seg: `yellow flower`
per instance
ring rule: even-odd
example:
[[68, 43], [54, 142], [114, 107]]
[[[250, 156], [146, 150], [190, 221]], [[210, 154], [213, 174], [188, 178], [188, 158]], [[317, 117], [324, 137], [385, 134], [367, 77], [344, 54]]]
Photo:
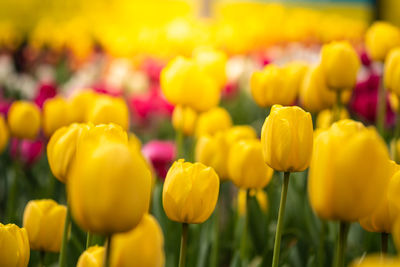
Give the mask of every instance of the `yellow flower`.
[[70, 109], [69, 104], [64, 98], [60, 97], [57, 97], [46, 100], [43, 106], [42, 115], [43, 128], [44, 134], [49, 138], [55, 131], [63, 126], [67, 126], [72, 122], [71, 117], [69, 113]]
[[270, 167], [277, 171], [291, 172], [302, 171], [309, 167], [313, 143], [313, 127], [310, 113], [306, 112], [299, 107], [295, 106], [289, 107], [283, 107], [279, 105], [274, 105], [269, 115], [266, 119], [262, 128], [261, 138], [264, 160]]
[[206, 112], [200, 114], [197, 121], [196, 130], [196, 137], [199, 137], [203, 135], [213, 135], [219, 131], [226, 130], [232, 126], [232, 120], [230, 115], [226, 109], [220, 107], [216, 107]]
[[319, 217], [326, 219], [353, 222], [369, 215], [379, 205], [385, 194], [390, 176], [389, 155], [386, 146], [374, 128], [366, 128], [361, 123], [350, 120], [342, 120], [332, 125], [330, 129], [320, 133], [316, 139], [309, 172], [308, 187], [309, 198], [312, 207]]
[[88, 248], [81, 254], [78, 260], [76, 267], [101, 267], [103, 266], [104, 252], [105, 251], [104, 247], [101, 247], [96, 245]]
[[389, 92], [389, 102], [390, 106], [395, 112], [399, 112], [399, 99], [397, 95], [395, 93]]
[[[249, 193], [251, 197], [252, 196], [255, 196], [258, 203], [262, 211], [266, 212], [268, 208], [268, 200], [267, 193], [262, 189], [251, 189]], [[237, 197], [238, 205], [238, 209], [239, 215], [243, 216], [244, 215], [246, 214], [247, 206], [247, 190], [243, 189], [239, 189]]]
[[367, 51], [373, 60], [384, 61], [387, 54], [391, 49], [395, 47], [400, 46], [400, 32], [398, 28], [388, 23], [382, 21], [378, 21], [373, 23], [371, 27], [367, 31], [365, 37], [365, 43]]
[[391, 50], [388, 54], [385, 63], [384, 76], [384, 82], [385, 88], [394, 93], [398, 98], [400, 95], [400, 48], [398, 48]]
[[30, 250], [28, 236], [25, 228], [20, 228], [14, 224], [10, 224], [4, 225], [0, 223], [0, 266], [9, 267], [24, 267], [28, 266], [30, 255]]
[[0, 152], [5, 151], [3, 150], [7, 147], [9, 140], [9, 133], [8, 129], [7, 124], [3, 116], [4, 115], [0, 115]]
[[137, 151], [140, 151], [142, 146], [141, 140], [132, 132], [131, 131], [128, 135], [128, 143], [133, 147], [137, 149], [139, 150]]
[[335, 42], [332, 42], [323, 46], [321, 52], [321, 65], [327, 86], [332, 90], [342, 91], [345, 90], [352, 90], [356, 82], [357, 74], [360, 67], [360, 61], [358, 56], [356, 52], [352, 46], [346, 41], [339, 41]]
[[38, 107], [33, 103], [26, 101], [14, 101], [11, 106], [8, 113], [8, 123], [10, 131], [12, 136], [22, 139], [35, 139], [40, 131], [40, 111]]
[[[317, 116], [316, 123], [316, 128], [321, 129], [327, 129], [332, 125], [333, 121], [333, 113], [331, 109], [326, 109], [321, 111], [320, 111]], [[341, 120], [350, 118], [348, 111], [344, 108], [342, 108], [340, 112], [340, 116], [339, 120]]]
[[88, 124], [80, 124], [74, 123], [67, 127], [63, 127], [57, 130], [51, 137], [48, 143], [47, 148], [47, 156], [50, 168], [54, 176], [62, 183], [66, 183], [67, 175], [70, 168], [71, 164], [75, 157], [76, 149], [77, 142], [82, 132], [89, 130], [92, 126]]
[[377, 255], [371, 255], [373, 256], [368, 256], [362, 259], [357, 259], [348, 266], [353, 267], [400, 267], [400, 260], [396, 258], [392, 258], [387, 256]]
[[172, 116], [172, 124], [175, 130], [178, 131], [178, 130], [184, 132], [182, 133], [189, 136], [192, 135], [195, 129], [196, 125], [197, 115], [196, 111], [190, 108], [191, 107], [186, 107], [178, 105], [174, 109]]
[[92, 233], [109, 234], [128, 231], [137, 225], [149, 206], [151, 185], [151, 173], [137, 148], [129, 144], [127, 135], [119, 125], [110, 124], [96, 126], [82, 133], [78, 141], [75, 158], [68, 173], [67, 192], [72, 214], [75, 220], [81, 228]]
[[[395, 218], [395, 209], [393, 208], [393, 204], [389, 203], [387, 194], [386, 193], [383, 199], [375, 210], [366, 217], [361, 219], [359, 222], [362, 227], [366, 230], [371, 232], [386, 233], [391, 233]], [[397, 165], [394, 161], [390, 161], [390, 177], [392, 177], [396, 172], [400, 170], [400, 165]], [[389, 184], [390, 187], [390, 181]]]
[[238, 188], [251, 189], [264, 188], [270, 181], [274, 171], [264, 163], [261, 142], [256, 139], [247, 139], [236, 143], [230, 148], [227, 163], [229, 176], [232, 181]]
[[199, 48], [195, 49], [193, 57], [195, 62], [199, 65], [200, 69], [206, 73], [215, 80], [216, 84], [217, 84], [218, 88], [223, 89], [226, 82], [226, 70], [227, 56], [224, 52], [216, 50], [209, 48]]
[[306, 62], [298, 61], [292, 61], [283, 66], [282, 70], [285, 78], [285, 86], [289, 88], [285, 89], [288, 91], [294, 91], [297, 97], [297, 95], [300, 89], [300, 86], [303, 80], [303, 79], [309, 68], [309, 66]]
[[169, 62], [167, 66], [161, 71], [160, 81], [162, 90], [167, 100], [174, 105], [188, 106], [197, 111], [205, 111], [218, 105], [220, 97], [220, 91], [214, 79], [202, 71], [199, 65], [195, 62], [193, 60], [182, 57], [178, 57]]
[[74, 95], [70, 101], [70, 112], [72, 122], [85, 122], [86, 120], [86, 115], [92, 104], [95, 100], [98, 95], [99, 94], [97, 94], [91, 90], [82, 90]]
[[[393, 226], [391, 230], [392, 236], [395, 246], [398, 252], [400, 249], [400, 219], [398, 215], [398, 209], [395, 211], [397, 215], [394, 222]], [[397, 174], [397, 178], [396, 179], [398, 180], [400, 176], [398, 172]], [[393, 205], [394, 205], [394, 203], [390, 203]], [[391, 200], [388, 201], [391, 202]]]
[[121, 98], [114, 97], [103, 95], [95, 98], [90, 107], [87, 113], [86, 121], [92, 123], [96, 125], [101, 124], [113, 123], [121, 126], [125, 130], [129, 130], [129, 111], [126, 102]]
[[163, 206], [168, 218], [174, 221], [184, 223], [201, 223], [208, 219], [214, 210], [217, 202], [219, 191], [219, 179], [212, 167], [208, 167], [200, 163], [193, 163], [185, 162], [182, 159], [175, 162], [168, 171], [163, 188]]
[[225, 134], [226, 136], [227, 143], [231, 146], [235, 143], [240, 140], [249, 139], [253, 139], [257, 138], [257, 134], [255, 130], [251, 126], [247, 125], [237, 125], [228, 129]]
[[117, 234], [113, 236], [111, 258], [111, 266], [128, 267], [140, 267], [144, 266], [149, 267], [163, 267], [165, 262], [163, 233], [161, 228], [155, 218], [149, 214], [145, 214], [137, 227], [126, 233]]
[[66, 206], [57, 204], [54, 200], [48, 199], [41, 200], [33, 200], [29, 201], [25, 208], [23, 218], [23, 224], [27, 231], [29, 238], [30, 247], [34, 250], [54, 252], [59, 252], [60, 250], [63, 234], [65, 220], [67, 211]]

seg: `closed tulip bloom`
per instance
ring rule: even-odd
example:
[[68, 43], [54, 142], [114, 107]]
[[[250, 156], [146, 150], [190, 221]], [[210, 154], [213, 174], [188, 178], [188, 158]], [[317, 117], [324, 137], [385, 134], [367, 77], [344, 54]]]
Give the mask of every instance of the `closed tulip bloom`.
[[51, 98], [45, 101], [43, 106], [42, 115], [43, 128], [44, 134], [49, 138], [55, 131], [63, 126], [67, 126], [72, 122], [71, 117], [69, 113], [70, 109], [69, 104], [64, 98], [60, 97], [54, 97], [56, 98]]
[[305, 62], [299, 61], [292, 61], [283, 66], [283, 74], [285, 77], [286, 82], [285, 85], [290, 88], [286, 90], [288, 91], [292, 90], [296, 92], [296, 97], [300, 89], [300, 86], [308, 69], [309, 69], [309, 65]]
[[208, 167], [200, 163], [193, 163], [185, 162], [182, 159], [175, 162], [171, 167], [167, 174], [163, 189], [163, 206], [168, 218], [174, 221], [182, 223], [201, 223], [208, 219], [214, 210], [216, 205], [219, 193], [219, 179], [212, 167]]
[[0, 153], [4, 151], [8, 144], [9, 140], [9, 131], [7, 125], [7, 124], [3, 116], [4, 115], [0, 115]]
[[41, 118], [39, 109], [34, 103], [26, 101], [14, 101], [9, 110], [8, 115], [8, 123], [10, 132], [12, 136], [22, 139], [35, 139], [40, 131]]
[[357, 74], [360, 67], [360, 61], [356, 52], [352, 46], [348, 42], [344, 41], [339, 41], [337, 42], [332, 42], [323, 46], [321, 52], [321, 65], [326, 83], [328, 87], [332, 90], [342, 91], [345, 90], [352, 90], [356, 82]]
[[[361, 219], [359, 222], [362, 227], [366, 230], [370, 232], [387, 233], [391, 233], [396, 216], [396, 212], [394, 208], [393, 209], [393, 204], [388, 201], [387, 193], [384, 198], [376, 209], [366, 217]], [[396, 172], [400, 170], [400, 165], [397, 165], [394, 161], [390, 161], [390, 177], [392, 177]], [[389, 184], [390, 186], [390, 181]]]
[[193, 60], [182, 57], [178, 57], [169, 62], [167, 66], [161, 71], [160, 82], [162, 91], [168, 101], [173, 104], [176, 105], [188, 106], [197, 111], [205, 111], [218, 105], [220, 97], [220, 90], [217, 85], [215, 80], [202, 70], [200, 66]]
[[213, 135], [219, 131], [226, 130], [232, 126], [232, 121], [231, 117], [229, 113], [226, 109], [220, 107], [216, 107], [206, 112], [200, 114], [197, 121], [196, 130], [196, 137], [199, 137], [203, 135]]
[[[316, 128], [321, 129], [327, 129], [332, 125], [333, 121], [333, 113], [331, 109], [326, 109], [321, 111], [320, 111], [317, 116], [316, 123]], [[345, 108], [342, 108], [340, 111], [340, 116], [339, 120], [349, 119], [350, 117], [349, 113], [348, 112]]]
[[[395, 211], [397, 216], [395, 216], [395, 220], [393, 224], [393, 226], [391, 230], [392, 236], [395, 246], [398, 252], [400, 249], [400, 220], [398, 214], [399, 211], [396, 206], [397, 211], [396, 209]], [[398, 180], [400, 177], [400, 175], [398, 174], [396, 174]], [[395, 204], [391, 202], [391, 200], [388, 201], [393, 205], [395, 205]]]
[[114, 123], [120, 126], [125, 130], [129, 130], [129, 111], [126, 102], [121, 98], [114, 97], [103, 95], [97, 97], [90, 107], [87, 113], [86, 121], [95, 124], [95, 125], [100, 124]]
[[139, 224], [135, 228], [128, 232], [114, 235], [112, 242], [111, 266], [126, 267], [163, 267], [165, 262], [163, 233], [161, 228], [156, 219], [151, 214], [145, 214]]
[[75, 157], [77, 142], [82, 132], [90, 129], [91, 125], [87, 124], [80, 124], [74, 123], [67, 127], [63, 127], [57, 130], [51, 137], [48, 143], [47, 148], [47, 156], [50, 168], [54, 176], [62, 183], [66, 183], [67, 175], [70, 168], [71, 164]]
[[392, 92], [398, 97], [400, 96], [400, 48], [396, 48], [396, 49], [391, 50], [387, 56], [385, 63], [384, 76], [384, 84], [387, 89]]
[[373, 256], [368, 256], [362, 259], [357, 259], [352, 262], [349, 266], [350, 267], [400, 267], [400, 261], [398, 258], [394, 258], [386, 256], [378, 255], [371, 255]]
[[[250, 196], [255, 196], [258, 203], [260, 207], [263, 212], [267, 212], [268, 208], [268, 197], [266, 192], [262, 189], [251, 189], [249, 192]], [[246, 214], [247, 206], [247, 190], [245, 189], [239, 189], [237, 197], [238, 211], [240, 216], [241, 215], [242, 216]]]
[[240, 140], [249, 139], [253, 139], [257, 138], [257, 134], [255, 130], [251, 126], [247, 125], [237, 125], [230, 128], [225, 132], [226, 140], [228, 142], [229, 146], [231, 146], [235, 143]]
[[95, 233], [108, 235], [114, 233], [128, 231], [137, 225], [149, 206], [151, 185], [151, 173], [146, 163], [137, 148], [129, 144], [127, 134], [120, 126], [113, 124], [95, 126], [80, 135], [76, 151], [76, 157], [71, 166], [68, 175], [67, 192], [73, 218], [82, 229]]
[[97, 100], [96, 99], [99, 95], [94, 92], [91, 90], [83, 90], [73, 95], [73, 96], [70, 100], [70, 114], [72, 122], [79, 122], [81, 123], [86, 121], [86, 118], [88, 111], [92, 105], [93, 101]]
[[273, 170], [265, 164], [262, 153], [262, 149], [261, 142], [256, 139], [249, 139], [238, 142], [231, 147], [229, 151], [228, 161], [228, 170], [229, 176], [232, 181], [238, 188], [251, 189], [263, 188], [271, 181]]
[[379, 61], [384, 61], [387, 54], [391, 49], [395, 47], [400, 46], [400, 32], [398, 28], [388, 23], [382, 21], [378, 21], [373, 23], [371, 27], [367, 31], [365, 37], [365, 42], [366, 48], [370, 57], [374, 60]]
[[306, 112], [299, 107], [295, 106], [289, 107], [283, 107], [279, 105], [274, 105], [269, 115], [266, 119], [262, 128], [261, 139], [264, 159], [267, 164], [276, 171], [291, 172], [302, 171], [309, 167], [313, 144], [313, 127], [310, 113]]
[[103, 266], [104, 254], [104, 247], [101, 247], [96, 245], [88, 248], [81, 254], [78, 260], [76, 267], [101, 267]]
[[35, 250], [53, 252], [59, 252], [60, 250], [66, 214], [66, 206], [57, 204], [54, 200], [46, 199], [41, 200], [33, 200], [29, 201], [25, 208], [23, 216], [23, 224], [27, 231], [31, 249]]
[[189, 136], [193, 134], [196, 126], [197, 116], [197, 112], [189, 107], [186, 107], [178, 105], [174, 109], [172, 116], [172, 124], [175, 130], [178, 131], [182, 131], [183, 133], [184, 134]]
[[324, 219], [351, 222], [356, 221], [369, 215], [376, 209], [384, 197], [390, 177], [390, 168], [389, 155], [386, 146], [374, 128], [366, 128], [361, 123], [350, 120], [343, 120], [333, 124], [329, 130], [320, 133], [316, 139], [308, 177], [308, 190], [311, 206], [318, 216]]
[[0, 266], [7, 267], [24, 267], [28, 266], [30, 255], [30, 250], [28, 236], [25, 228], [20, 228], [14, 224], [10, 224], [4, 225], [0, 223]]
[[199, 48], [194, 51], [193, 59], [194, 57], [195, 62], [199, 65], [200, 69], [206, 73], [215, 80], [216, 84], [217, 84], [218, 88], [223, 89], [223, 87], [226, 83], [227, 78], [226, 75], [226, 70], [227, 56], [224, 52], [208, 48]]

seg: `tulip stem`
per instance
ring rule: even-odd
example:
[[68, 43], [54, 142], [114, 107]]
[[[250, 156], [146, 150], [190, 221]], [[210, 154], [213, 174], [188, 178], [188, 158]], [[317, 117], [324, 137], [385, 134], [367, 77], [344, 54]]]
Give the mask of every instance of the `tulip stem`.
[[382, 232], [381, 235], [381, 254], [383, 257], [386, 253], [387, 255], [388, 243], [388, 233], [386, 233]]
[[66, 265], [67, 250], [68, 236], [69, 228], [71, 223], [71, 219], [70, 208], [67, 202], [67, 209], [64, 227], [63, 236], [60, 253], [59, 260], [59, 267], [65, 267]]
[[350, 224], [345, 222], [340, 222], [339, 236], [337, 244], [336, 253], [335, 267], [344, 267], [345, 259], [345, 252], [346, 246], [347, 236], [349, 229]]
[[45, 251], [40, 251], [40, 257], [39, 266], [41, 267], [45, 267]]
[[392, 151], [392, 156], [393, 160], [397, 163], [399, 163], [400, 158], [399, 160], [397, 153], [398, 155], [397, 148], [397, 141], [399, 140], [400, 132], [400, 112], [397, 112], [396, 115], [396, 122], [394, 134], [393, 143], [393, 147], [391, 147]]
[[383, 81], [383, 73], [381, 76], [381, 82], [379, 87], [378, 88], [378, 99], [376, 112], [377, 122], [377, 129], [380, 134], [383, 135], [385, 119], [386, 115], [386, 94]]
[[179, 129], [177, 129], [176, 132], [176, 137], [177, 155], [178, 159], [186, 157], [185, 156], [183, 142], [184, 140], [183, 131]]
[[87, 250], [91, 245], [93, 241], [93, 234], [89, 232], [87, 232], [86, 247]]
[[282, 233], [283, 223], [284, 216], [286, 203], [288, 187], [289, 183], [290, 172], [284, 172], [284, 180], [282, 186], [281, 198], [280, 203], [276, 233], [274, 247], [273, 258], [272, 267], [277, 267], [279, 263], [280, 246]]
[[340, 120], [341, 114], [342, 104], [341, 99], [342, 93], [341, 91], [337, 91], [336, 94], [336, 104], [334, 108], [334, 111], [332, 117], [332, 123], [333, 123]]
[[188, 224], [186, 223], [182, 223], [182, 230], [181, 241], [180, 252], [179, 263], [179, 267], [184, 267], [186, 262], [186, 254], [187, 246], [188, 228]]
[[105, 254], [104, 267], [109, 267], [110, 265], [110, 260], [112, 241], [112, 235], [108, 235], [110, 236], [107, 236], [106, 246], [105, 250]]

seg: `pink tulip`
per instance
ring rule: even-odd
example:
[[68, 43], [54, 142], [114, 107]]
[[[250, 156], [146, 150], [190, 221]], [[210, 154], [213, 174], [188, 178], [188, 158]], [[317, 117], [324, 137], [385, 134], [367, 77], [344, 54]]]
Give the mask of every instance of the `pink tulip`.
[[29, 140], [19, 140], [15, 138], [13, 138], [12, 140], [11, 138], [10, 152], [11, 156], [15, 159], [17, 159], [27, 165], [30, 165], [34, 163], [41, 157], [44, 147], [44, 142], [41, 140], [37, 140], [33, 141]]
[[43, 83], [39, 85], [39, 86], [36, 97], [35, 97], [34, 101], [41, 109], [44, 103], [47, 99], [55, 97], [57, 93], [57, 89], [55, 84], [49, 83]]
[[147, 75], [152, 82], [158, 83], [161, 71], [165, 65], [163, 62], [150, 58], [143, 60], [143, 62], [141, 68]]
[[174, 143], [170, 141], [163, 141], [155, 140], [149, 142], [142, 148], [142, 152], [147, 160], [151, 163], [158, 177], [164, 180], [168, 170], [170, 166], [175, 159], [176, 155], [176, 148]]

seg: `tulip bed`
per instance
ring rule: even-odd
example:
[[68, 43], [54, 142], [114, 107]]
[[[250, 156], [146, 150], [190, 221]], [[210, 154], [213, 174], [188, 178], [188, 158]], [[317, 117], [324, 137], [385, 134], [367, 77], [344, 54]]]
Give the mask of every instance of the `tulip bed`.
[[[95, 11], [89, 12], [85, 3], [78, 10], [69, 10], [72, 18], [61, 23], [58, 6], [43, 8], [56, 16], [41, 20], [34, 16], [25, 18], [33, 25], [24, 25], [15, 18], [0, 23], [0, 265], [10, 267], [42, 266], [115, 267], [119, 266], [148, 267], [237, 267], [292, 266], [297, 267], [400, 266], [397, 251], [400, 247], [400, 132], [399, 107], [400, 85], [400, 29], [386, 22], [366, 23], [343, 17], [326, 17], [318, 11], [289, 9], [277, 4], [238, 3], [219, 7], [219, 15], [207, 22], [186, 16], [188, 6], [177, 1], [173, 6], [149, 15], [154, 21], [139, 17], [136, 23], [128, 22], [133, 6], [117, 0], [111, 13], [100, 1]], [[243, 10], [254, 11], [254, 17], [243, 19], [243, 25], [235, 20]], [[93, 14], [98, 14], [99, 24], [89, 28]], [[29, 7], [40, 7], [40, 1], [27, 1]], [[140, 4], [137, 9], [148, 12], [147, 4]], [[317, 27], [318, 22], [326, 26], [326, 32]], [[265, 31], [261, 23], [271, 25]], [[107, 24], [115, 18], [115, 26]]]

